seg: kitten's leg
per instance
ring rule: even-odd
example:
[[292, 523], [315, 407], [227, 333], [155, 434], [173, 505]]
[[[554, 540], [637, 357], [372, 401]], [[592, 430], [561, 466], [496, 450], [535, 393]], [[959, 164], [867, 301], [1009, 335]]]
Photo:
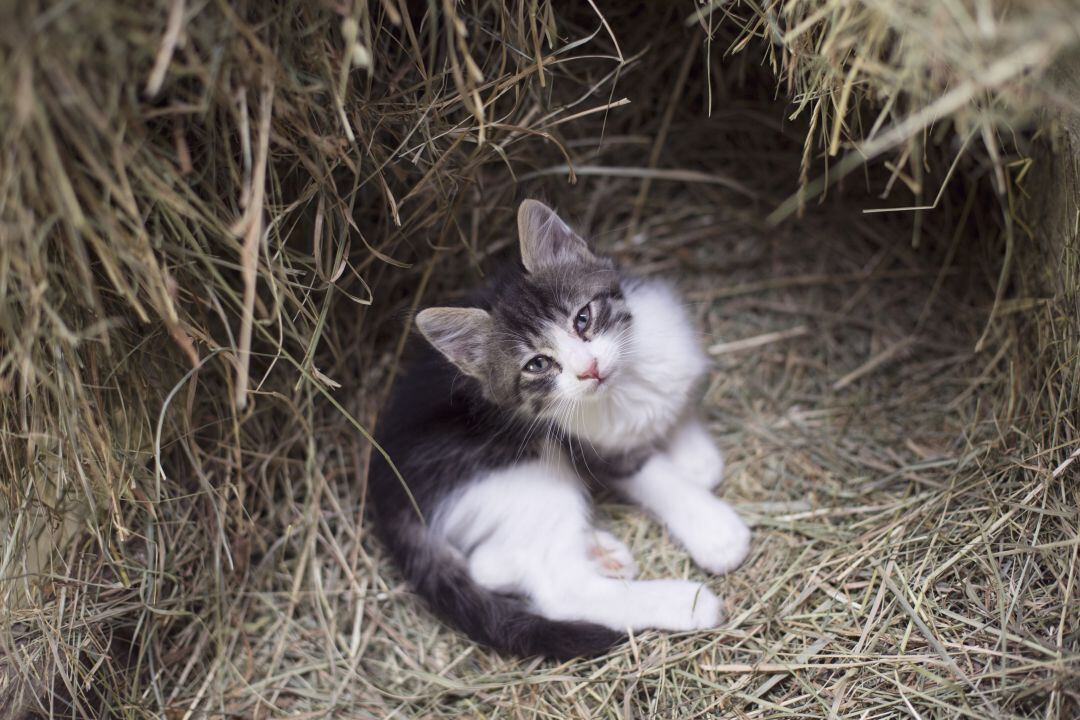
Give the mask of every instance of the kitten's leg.
[[620, 482], [618, 488], [664, 523], [672, 534], [690, 553], [697, 565], [714, 573], [724, 573], [737, 567], [745, 557], [749, 548], [750, 531], [738, 515], [728, 504], [716, 497], [707, 489], [685, 477], [683, 468], [666, 453], [658, 453], [651, 458], [637, 474]]
[[723, 456], [702, 422], [697, 417], [690, 417], [676, 426], [668, 445], [668, 453], [683, 472], [683, 477], [692, 482], [708, 489], [713, 489], [719, 485], [723, 477], [724, 465]]
[[628, 547], [609, 532], [601, 530], [593, 529], [588, 540], [587, 556], [593, 563], [598, 572], [605, 577], [630, 580], [636, 577], [638, 569], [635, 561]]
[[648, 629], [675, 631], [688, 631], [717, 627], [723, 615], [722, 602], [703, 584], [687, 580], [669, 579], [642, 581], [624, 581], [601, 576], [592, 568], [564, 568], [560, 574], [549, 576], [529, 594], [540, 615], [557, 620], [593, 622], [616, 630], [635, 632]]
[[577, 478], [566, 468], [536, 462], [505, 469], [476, 482], [440, 510], [433, 529], [467, 555], [470, 574], [480, 584], [494, 591], [522, 593], [528, 597], [538, 613], [552, 619], [594, 622], [618, 630], [659, 629], [681, 631], [713, 627], [719, 622], [722, 608], [719, 599], [701, 583], [682, 580], [630, 581], [606, 577], [588, 553], [597, 538], [607, 535], [591, 526], [588, 502]]
[[575, 538], [559, 538], [557, 543], [541, 539], [531, 548], [509, 548], [492, 536], [470, 555], [470, 573], [477, 582], [497, 592], [515, 592], [527, 596], [538, 614], [556, 620], [593, 622], [618, 631], [639, 631], [648, 629], [687, 631], [718, 626], [723, 614], [721, 601], [704, 585], [694, 581], [672, 579], [637, 581], [610, 577], [607, 570], [584, 554], [590, 546], [593, 529], [587, 529]]
[[[536, 562], [526, 557], [528, 550], [523, 553], [522, 548], [505, 542], [505, 532], [489, 541], [479, 544], [467, 558], [471, 576], [483, 586], [498, 592], [514, 592], [520, 590], [525, 583], [523, 570]], [[588, 566], [590, 575], [595, 574], [608, 578], [623, 580], [631, 580], [636, 576], [638, 568], [628, 547], [609, 532], [589, 527], [585, 532], [584, 561]], [[567, 555], [573, 554], [575, 550], [567, 549]]]

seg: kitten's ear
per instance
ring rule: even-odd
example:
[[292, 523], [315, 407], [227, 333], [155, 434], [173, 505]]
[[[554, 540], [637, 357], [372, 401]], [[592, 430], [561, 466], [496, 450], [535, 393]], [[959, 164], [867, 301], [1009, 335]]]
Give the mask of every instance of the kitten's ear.
[[570, 229], [568, 225], [552, 210], [542, 203], [530, 199], [522, 202], [518, 211], [518, 224], [522, 261], [527, 271], [532, 273], [543, 267], [582, 260], [590, 260], [594, 258], [585, 241]]
[[492, 330], [492, 319], [486, 311], [476, 308], [445, 308], [429, 308], [422, 311], [416, 316], [416, 323], [421, 332], [430, 343], [465, 373], [479, 378]]

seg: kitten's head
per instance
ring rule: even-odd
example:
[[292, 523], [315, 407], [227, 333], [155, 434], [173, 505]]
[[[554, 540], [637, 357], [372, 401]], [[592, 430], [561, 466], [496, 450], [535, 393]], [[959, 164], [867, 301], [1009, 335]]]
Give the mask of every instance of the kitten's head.
[[552, 210], [535, 200], [525, 200], [518, 210], [518, 226], [524, 274], [515, 275], [496, 287], [488, 310], [477, 308], [428, 308], [417, 315], [417, 325], [428, 341], [463, 372], [478, 380], [486, 396], [498, 405], [532, 416], [559, 418], [580, 405], [603, 397], [625, 368], [632, 320], [620, 283], [620, 276], [611, 259], [595, 256], [582, 238], [573, 232]]

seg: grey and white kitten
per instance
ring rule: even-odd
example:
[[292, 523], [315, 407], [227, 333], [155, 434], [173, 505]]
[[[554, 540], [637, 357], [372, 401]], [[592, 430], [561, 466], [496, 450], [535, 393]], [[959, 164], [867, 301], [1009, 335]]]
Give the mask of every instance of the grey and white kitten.
[[527, 199], [517, 213], [522, 258], [463, 307], [428, 308], [415, 319], [427, 343], [417, 339], [416, 356], [398, 382], [379, 422], [377, 439], [401, 472], [408, 490], [380, 456], [373, 464], [369, 482], [376, 523], [385, 544], [411, 583], [439, 615], [478, 642], [512, 654], [563, 658], [599, 654], [630, 632], [649, 628], [682, 631], [716, 626], [722, 603], [704, 584], [681, 579], [635, 580], [636, 566], [627, 546], [593, 524], [588, 484], [606, 483], [661, 521], [701, 567], [720, 574], [736, 567], [747, 554], [750, 532], [732, 508], [711, 493], [722, 476], [723, 458], [695, 414], [696, 389], [707, 367], [696, 333], [672, 287], [658, 280], [636, 278], [619, 270], [611, 259], [592, 254], [586, 243], [546, 206]]

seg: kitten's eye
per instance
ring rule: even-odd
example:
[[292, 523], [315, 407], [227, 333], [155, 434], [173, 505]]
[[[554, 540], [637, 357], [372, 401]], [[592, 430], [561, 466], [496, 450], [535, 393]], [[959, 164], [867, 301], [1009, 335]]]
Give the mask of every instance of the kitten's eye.
[[552, 359], [543, 355], [537, 355], [528, 361], [524, 367], [524, 370], [531, 373], [540, 373], [545, 371], [551, 367]]
[[580, 334], [582, 334], [589, 328], [591, 321], [591, 312], [590, 305], [587, 304], [579, 310], [575, 318], [574, 323], [575, 330]]

